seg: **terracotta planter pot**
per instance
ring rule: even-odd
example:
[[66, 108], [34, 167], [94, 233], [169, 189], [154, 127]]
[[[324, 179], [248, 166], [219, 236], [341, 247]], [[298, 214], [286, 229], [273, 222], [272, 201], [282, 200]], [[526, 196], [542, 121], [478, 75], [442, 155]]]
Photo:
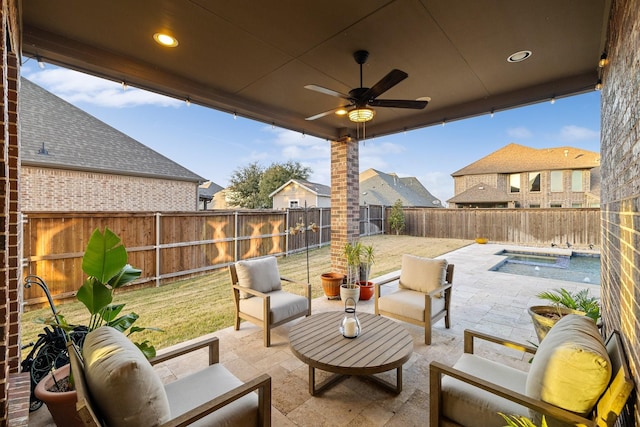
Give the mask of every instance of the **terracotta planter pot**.
[[373, 282], [367, 282], [361, 281], [360, 283], [359, 281], [360, 291], [360, 300], [368, 300], [372, 298], [374, 294], [374, 286]]
[[562, 316], [569, 314], [585, 315], [584, 312], [562, 307], [557, 307], [548, 305], [546, 306], [533, 306], [528, 308], [528, 311], [532, 319], [535, 331], [540, 343], [549, 331]]
[[323, 290], [328, 299], [338, 299], [340, 296], [340, 287], [345, 277], [343, 274], [331, 272], [332, 273], [325, 273], [321, 275], [321, 281], [323, 288]]
[[[55, 384], [52, 374], [49, 374], [38, 383], [34, 391], [36, 397], [47, 405], [47, 407], [56, 425], [60, 427], [83, 427], [84, 425], [78, 416], [76, 410], [77, 394], [75, 390], [64, 392], [49, 391]], [[54, 375], [57, 380], [69, 377], [70, 365], [67, 364], [57, 369]]]

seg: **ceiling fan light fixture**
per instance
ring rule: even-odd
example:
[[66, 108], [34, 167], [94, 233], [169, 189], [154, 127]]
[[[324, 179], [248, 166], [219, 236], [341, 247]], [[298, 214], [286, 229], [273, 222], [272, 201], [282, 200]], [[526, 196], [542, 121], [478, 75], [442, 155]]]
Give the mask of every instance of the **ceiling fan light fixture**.
[[354, 108], [348, 112], [348, 116], [351, 122], [360, 123], [367, 122], [373, 119], [375, 112], [373, 109], [367, 108]]

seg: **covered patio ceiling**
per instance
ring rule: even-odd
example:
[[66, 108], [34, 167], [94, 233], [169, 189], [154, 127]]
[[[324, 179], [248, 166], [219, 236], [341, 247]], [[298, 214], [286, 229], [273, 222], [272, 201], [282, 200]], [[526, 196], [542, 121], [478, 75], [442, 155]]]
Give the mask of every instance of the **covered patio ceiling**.
[[[383, 94], [380, 99], [415, 99], [429, 96], [432, 100], [424, 110], [374, 107], [377, 116], [366, 124], [366, 137], [379, 136], [488, 113], [593, 90], [598, 78], [598, 61], [603, 53], [611, 0], [521, 0], [372, 0], [362, 1], [326, 0], [313, 2], [294, 0], [154, 0], [66, 1], [32, 0], [20, 2], [22, 21], [22, 60], [37, 56], [48, 62], [96, 75], [266, 123], [328, 139], [357, 135], [356, 125], [346, 117], [329, 114], [314, 121], [305, 118], [346, 104], [341, 98], [305, 89], [310, 83], [344, 93], [360, 85], [359, 69], [352, 52], [363, 48], [371, 53], [363, 69], [364, 86], [368, 88], [396, 67], [410, 76]], [[174, 48], [160, 47], [151, 36], [164, 31], [176, 37], [180, 44]], [[526, 60], [515, 64], [506, 60], [512, 53], [527, 50], [533, 54]]]

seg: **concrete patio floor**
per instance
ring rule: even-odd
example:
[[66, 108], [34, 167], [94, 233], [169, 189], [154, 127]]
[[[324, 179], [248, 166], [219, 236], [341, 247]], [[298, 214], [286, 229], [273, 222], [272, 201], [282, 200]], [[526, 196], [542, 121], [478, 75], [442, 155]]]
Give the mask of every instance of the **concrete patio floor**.
[[[288, 332], [295, 321], [272, 330], [271, 348], [263, 347], [261, 329], [244, 321], [239, 331], [228, 328], [210, 334], [219, 337], [221, 362], [242, 381], [267, 372], [272, 378], [272, 425], [278, 426], [428, 426], [429, 402], [429, 364], [433, 359], [452, 365], [462, 353], [462, 338], [464, 329], [474, 329], [525, 343], [538, 342], [526, 307], [545, 303], [534, 296], [541, 291], [561, 287], [572, 290], [588, 287], [594, 295], [599, 296], [600, 286], [488, 271], [505, 257], [494, 255], [504, 249], [524, 247], [496, 244], [474, 244], [441, 256], [455, 265], [453, 288], [451, 329], [445, 329], [443, 320], [433, 327], [432, 345], [426, 347], [422, 328], [410, 324], [402, 323], [414, 339], [414, 354], [403, 368], [403, 390], [398, 396], [385, 391], [374, 383], [358, 377], [350, 377], [316, 397], [310, 396], [308, 390], [308, 367], [293, 355], [288, 346]], [[207, 364], [205, 350], [171, 363], [156, 367], [163, 381], [169, 381], [200, 369]], [[490, 357], [524, 370], [528, 369], [528, 357], [514, 351], [486, 345], [476, 346], [476, 352], [492, 354]], [[312, 301], [312, 313], [344, 309], [342, 302], [321, 297]], [[29, 426], [37, 427], [52, 425], [47, 409], [44, 407], [31, 414]], [[357, 311], [373, 313], [375, 304], [372, 300], [358, 302]], [[571, 251], [555, 248], [529, 248], [567, 255]], [[395, 371], [380, 375], [390, 381], [395, 381]], [[325, 376], [319, 375], [318, 382]]]

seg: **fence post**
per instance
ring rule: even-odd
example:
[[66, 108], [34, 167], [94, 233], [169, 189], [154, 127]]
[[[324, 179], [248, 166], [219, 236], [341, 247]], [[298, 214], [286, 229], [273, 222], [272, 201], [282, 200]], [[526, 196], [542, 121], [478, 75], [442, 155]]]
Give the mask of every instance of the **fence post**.
[[290, 208], [286, 208], [285, 221], [285, 256], [288, 256], [290, 251], [289, 242], [290, 233], [288, 231], [290, 216]]
[[155, 227], [156, 231], [155, 236], [155, 262], [156, 266], [155, 270], [156, 282], [156, 287], [160, 287], [160, 264], [161, 260], [160, 249], [160, 244], [161, 232], [160, 234], [161, 219], [160, 221], [161, 213], [156, 211], [155, 218]]
[[319, 240], [318, 247], [322, 247], [322, 243], [323, 225], [323, 208], [320, 207], [319, 210]]

